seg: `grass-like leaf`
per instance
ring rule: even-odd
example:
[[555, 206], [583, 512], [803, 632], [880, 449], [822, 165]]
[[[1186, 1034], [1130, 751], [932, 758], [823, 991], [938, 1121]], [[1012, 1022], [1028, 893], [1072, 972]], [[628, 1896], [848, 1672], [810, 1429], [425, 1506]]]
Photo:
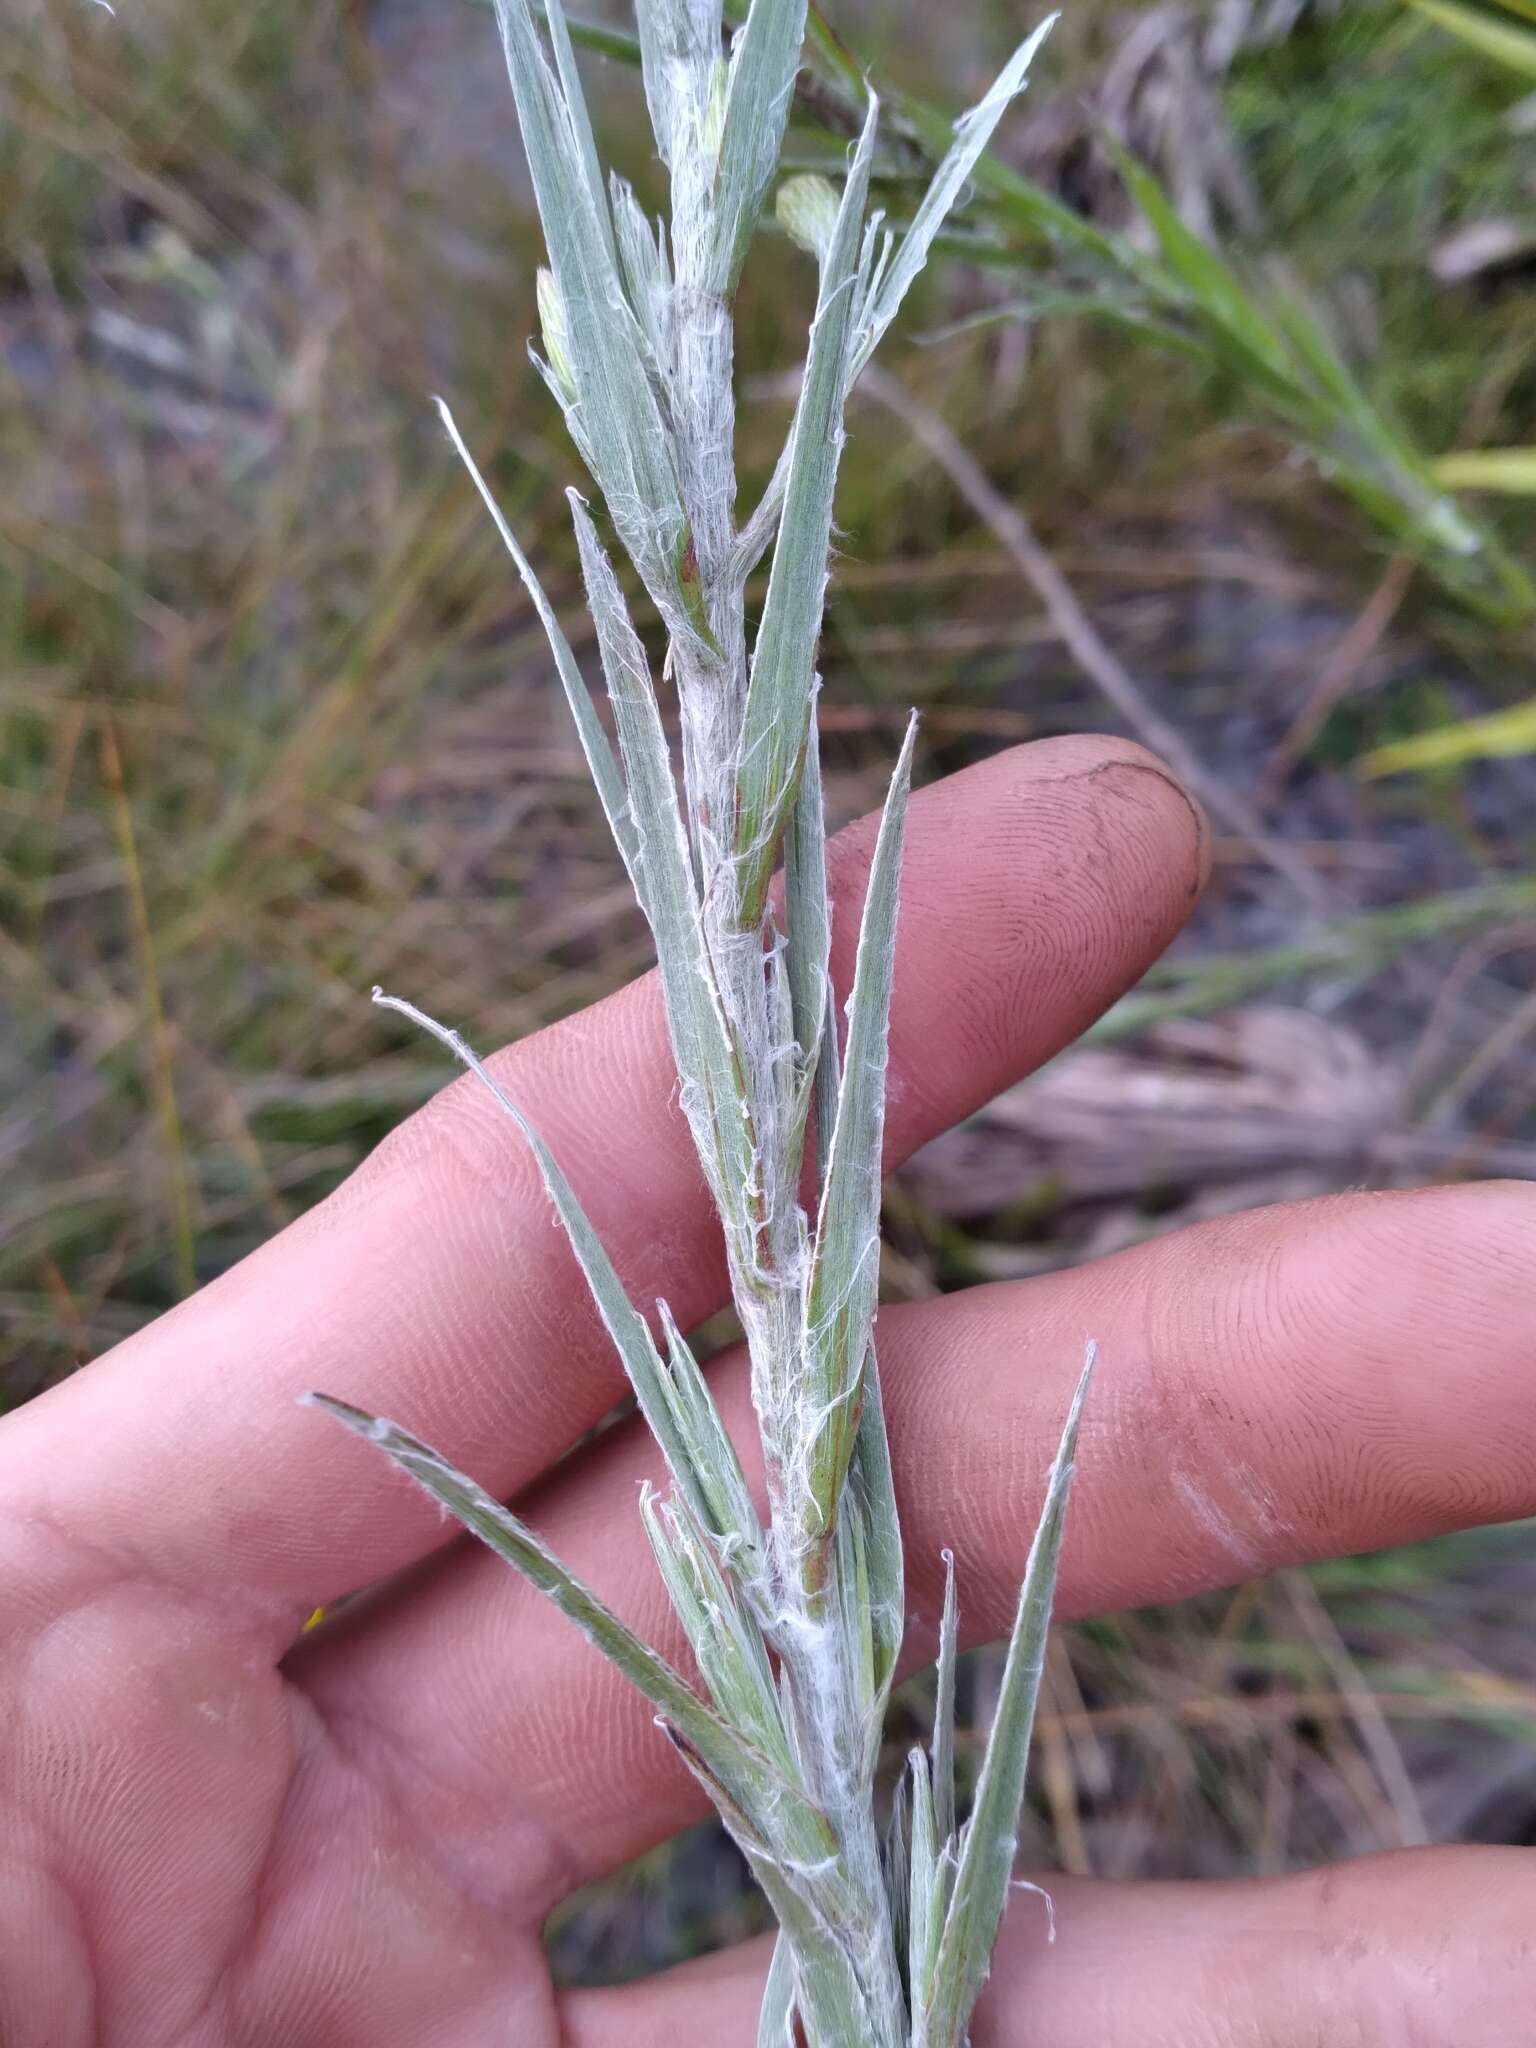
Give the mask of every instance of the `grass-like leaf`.
[[703, 1526], [715, 1536], [724, 1554], [744, 1567], [738, 1574], [750, 1584], [762, 1555], [764, 1537], [738, 1454], [724, 1426], [717, 1405], [691, 1349], [664, 1299], [657, 1304], [668, 1356], [664, 1396], [682, 1442], [691, 1478], [673, 1466], [674, 1478]]
[[818, 734], [813, 716], [808, 728], [800, 785], [785, 842], [785, 901], [789, 931], [788, 974], [794, 1034], [799, 1052], [799, 1099], [796, 1112], [803, 1123], [814, 1099], [818, 1137], [818, 1174], [824, 1173], [837, 1096], [838, 1048], [830, 1014], [831, 992], [829, 977], [830, 917], [826, 857], [826, 832]]
[[945, 1587], [936, 1670], [934, 1725], [932, 1748], [932, 1782], [937, 1834], [942, 1844], [954, 1834], [956, 1822], [955, 1748], [956, 1678], [958, 1646], [958, 1616], [954, 1554], [944, 1551]]
[[878, 1735], [904, 1637], [905, 1611], [904, 1554], [876, 1351], [873, 1341], [868, 1346], [863, 1371], [858, 1432], [847, 1484], [848, 1509], [862, 1517], [872, 1662], [871, 1742]]
[[740, 30], [731, 57], [722, 124], [717, 176], [719, 198], [715, 221], [713, 270], [723, 293], [734, 289], [775, 170], [792, 102], [807, 14], [807, 0], [754, 0], [744, 27]]
[[477, 465], [444, 399], [435, 402], [446, 433], [465, 467], [500, 536], [533, 603], [549, 643], [559, 678], [606, 818], [633, 885], [640, 894], [641, 879], [637, 863], [638, 837], [624, 781], [610, 742], [595, 711], [583, 677], [561, 623], [534, 570]]
[[854, 375], [864, 367], [898, 313], [910, 289], [925, 266], [934, 241], [949, 218], [1006, 111], [1024, 87], [1036, 53], [1058, 19], [1054, 13], [1043, 20], [1021, 44], [984, 98], [955, 124], [953, 142], [941, 160], [912, 221], [897, 246], [880, 287], [865, 311], [851, 366]]
[[873, 100], [847, 176], [835, 231], [824, 263], [807, 362], [788, 447], [783, 509], [743, 715], [738, 755], [736, 839], [738, 922], [747, 930], [761, 922], [768, 886], [797, 792], [812, 709], [814, 663], [821, 627], [853, 313], [853, 293], [879, 111]]
[[794, 1952], [782, 1934], [775, 1943], [760, 2011], [757, 2048], [796, 2048], [794, 1997]]
[[555, 1557], [525, 1524], [437, 1452], [393, 1422], [317, 1392], [305, 1398], [384, 1453], [457, 1520], [549, 1598], [650, 1701], [748, 1813], [761, 1799], [763, 1771], [741, 1740], [704, 1703], [673, 1667], [637, 1638], [614, 1613]]
[[864, 1370], [878, 1285], [878, 1228], [889, 1018], [902, 843], [916, 729], [915, 717], [909, 724], [884, 809], [871, 868], [859, 940], [841, 1087], [817, 1223], [813, 1263], [806, 1301], [806, 1372], [812, 1427], [807, 1470], [808, 1504], [820, 1527], [830, 1532], [859, 1426]]
[[[1464, 0], [1408, 0], [1420, 14], [1483, 55], [1524, 77], [1536, 78], [1536, 27], [1528, 20], [1515, 19], [1513, 13], [1500, 6], [1464, 4]], [[1530, 9], [1521, 7], [1520, 0], [1511, 0], [1511, 8], [1529, 16]]]
[[754, 1232], [751, 1192], [756, 1180], [752, 1134], [725, 1018], [713, 989], [698, 901], [667, 744], [644, 650], [631, 622], [613, 568], [578, 493], [570, 498], [585, 580], [627, 777], [641, 899], [654, 933], [672, 1040], [690, 1121], [704, 1154], [717, 1204], [741, 1246], [750, 1246]]
[[1438, 458], [1431, 466], [1436, 479], [1447, 488], [1489, 492], [1520, 497], [1536, 497], [1536, 446], [1459, 450]]
[[1476, 760], [1513, 757], [1536, 753], [1536, 698], [1494, 713], [1434, 728], [1373, 748], [1361, 758], [1360, 771], [1367, 777], [1376, 778], [1412, 771], [1429, 771], [1454, 767]]
[[641, 1499], [642, 1521], [675, 1610], [682, 1621], [713, 1705], [727, 1725], [744, 1735], [788, 1780], [795, 1775], [767, 1648], [757, 1624], [726, 1577], [714, 1548], [686, 1507], [663, 1502], [647, 1489]]
[[914, 2048], [962, 2048], [969, 2017], [984, 1983], [1010, 1885], [1029, 1750], [1046, 1650], [1057, 1570], [1081, 1416], [1096, 1357], [1091, 1343], [1048, 1482], [1043, 1511], [1028, 1559], [993, 1725], [971, 1815], [962, 1832], [953, 1886], [928, 1995], [914, 2032]]
[[947, 1839], [939, 1832], [928, 1758], [920, 1748], [910, 1752], [908, 1767], [911, 1807], [910, 1864], [910, 1895], [908, 1919], [908, 1979], [913, 2010], [926, 2007], [933, 1987], [947, 1900]]
[[[457, 1031], [440, 1023], [412, 1004], [375, 989], [375, 1002], [404, 1016], [444, 1044], [477, 1079], [516, 1126], [532, 1152], [553, 1205], [570, 1242], [594, 1302], [619, 1355], [642, 1412], [684, 1497], [695, 1503], [708, 1525], [719, 1506], [739, 1505], [747, 1493], [738, 1462], [731, 1467], [719, 1459], [719, 1440], [725, 1437], [706, 1387], [686, 1385], [676, 1368], [666, 1371], [645, 1321], [631, 1303], [601, 1241], [559, 1165], [540, 1133]], [[703, 1413], [705, 1403], [714, 1419], [712, 1432]], [[700, 1469], [700, 1456], [717, 1461]]]
[[[496, 11], [553, 273], [565, 308], [571, 372], [577, 393], [574, 423], [612, 511], [654, 598], [672, 617], [683, 617], [674, 566], [683, 522], [674, 463], [660, 410], [645, 371], [643, 337], [623, 295], [602, 188], [594, 193], [585, 143], [586, 119], [566, 98], [574, 86], [574, 69], [551, 70], [527, 0], [496, 0]], [[556, 51], [564, 49], [561, 0], [544, 0]]]

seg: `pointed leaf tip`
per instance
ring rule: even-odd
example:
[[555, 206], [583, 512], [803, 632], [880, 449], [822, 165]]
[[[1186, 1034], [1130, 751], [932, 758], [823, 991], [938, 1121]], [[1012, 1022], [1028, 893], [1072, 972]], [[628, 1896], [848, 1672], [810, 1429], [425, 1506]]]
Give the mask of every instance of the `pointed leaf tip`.
[[1097, 1357], [1097, 1343], [1090, 1340], [1047, 1485], [1045, 1500], [1025, 1572], [996, 1711], [971, 1817], [961, 1834], [959, 1860], [929, 1990], [924, 2038], [927, 2048], [961, 2048], [970, 2014], [984, 1984], [1010, 1886], [1029, 1751], [1042, 1675], [1074, 1457], [1084, 1403]]

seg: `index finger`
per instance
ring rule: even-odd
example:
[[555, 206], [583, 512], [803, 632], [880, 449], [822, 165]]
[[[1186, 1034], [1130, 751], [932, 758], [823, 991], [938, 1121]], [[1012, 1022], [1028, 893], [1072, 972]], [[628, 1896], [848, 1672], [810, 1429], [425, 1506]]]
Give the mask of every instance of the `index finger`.
[[[526, 1485], [598, 1420], [623, 1392], [621, 1374], [519, 1135], [473, 1085], [457, 1083], [404, 1123], [334, 1198], [108, 1358], [0, 1424], [0, 1500], [90, 1550], [90, 1560], [222, 1601], [226, 1618], [286, 1644], [302, 1612], [400, 1568], [447, 1538], [432, 1504], [405, 1497], [387, 1464], [293, 1404], [316, 1382], [376, 1412], [397, 1415], [505, 1495]], [[893, 1016], [887, 1157], [898, 1159], [1057, 1050], [1142, 972], [1178, 929], [1204, 878], [1204, 833], [1189, 799], [1154, 758], [1122, 741], [1078, 738], [1014, 749], [917, 795], [910, 814]], [[641, 1307], [665, 1292], [685, 1328], [725, 1298], [723, 1256], [680, 1114], [656, 981], [654, 975], [498, 1056], [497, 1075], [545, 1133]], [[875, 820], [866, 818], [833, 843], [834, 975], [845, 986]]]

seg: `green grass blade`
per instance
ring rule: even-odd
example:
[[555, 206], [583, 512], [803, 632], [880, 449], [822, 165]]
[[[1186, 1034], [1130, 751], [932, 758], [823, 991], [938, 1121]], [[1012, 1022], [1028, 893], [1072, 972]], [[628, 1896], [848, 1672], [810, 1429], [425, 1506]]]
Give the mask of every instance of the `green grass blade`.
[[1470, 761], [1520, 756], [1536, 752], [1536, 698], [1486, 716], [1460, 721], [1382, 745], [1366, 753], [1359, 764], [1362, 774], [1372, 779], [1412, 771], [1428, 771], [1462, 765]]
[[1536, 496], [1536, 447], [1509, 447], [1459, 451], [1438, 458], [1430, 466], [1436, 481], [1447, 488], [1489, 492], [1521, 497]]
[[[616, 25], [597, 21], [581, 16], [568, 16], [568, 27], [573, 42], [577, 47], [638, 69], [641, 62], [641, 48], [638, 38], [633, 32]], [[490, 5], [493, 0], [479, 0], [479, 4]]]
[[721, 292], [733, 291], [777, 164], [792, 101], [806, 21], [807, 0], [754, 0], [745, 25], [739, 32], [731, 59], [717, 170], [714, 268]]
[[879, 1259], [879, 1213], [889, 1019], [903, 835], [916, 733], [916, 717], [909, 724], [881, 819], [861, 923], [842, 1082], [819, 1210], [805, 1309], [806, 1402], [812, 1418], [807, 1489], [812, 1510], [830, 1532], [859, 1426], [864, 1371], [876, 1301]]
[[1096, 1356], [1091, 1344], [1048, 1482], [1043, 1509], [1026, 1568], [995, 1716], [971, 1816], [961, 1835], [955, 1879], [934, 1968], [932, 1985], [915, 2038], [919, 2048], [962, 2048], [969, 2018], [985, 1981], [1010, 1885], [1028, 1758], [1048, 1636], [1056, 1576], [1081, 1415]]
[[739, 919], [742, 929], [754, 929], [763, 916], [767, 892], [798, 787], [812, 707], [815, 654], [820, 632], [842, 432], [841, 422], [852, 326], [853, 292], [877, 122], [877, 105], [873, 100], [846, 181], [836, 229], [823, 270], [805, 371], [790, 436], [783, 511], [745, 702], [738, 760], [735, 844]]
[[1110, 137], [1104, 140], [1134, 200], [1155, 233], [1167, 268], [1202, 317], [1235, 343], [1284, 390], [1294, 384], [1294, 369], [1288, 349], [1233, 271], [1207, 243], [1186, 226], [1155, 175]]
[[1501, 8], [1460, 4], [1460, 0], [1409, 0], [1419, 13], [1478, 52], [1522, 76], [1536, 78], [1536, 30], [1513, 19]]

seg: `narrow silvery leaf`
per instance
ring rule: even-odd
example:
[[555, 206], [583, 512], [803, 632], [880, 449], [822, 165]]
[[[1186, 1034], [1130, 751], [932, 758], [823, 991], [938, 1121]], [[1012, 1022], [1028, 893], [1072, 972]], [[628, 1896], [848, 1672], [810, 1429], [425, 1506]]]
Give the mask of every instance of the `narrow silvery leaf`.
[[711, 1547], [686, 1505], [676, 1507], [660, 1501], [648, 1487], [641, 1494], [643, 1524], [674, 1607], [684, 1626], [713, 1705], [726, 1725], [744, 1736], [788, 1780], [794, 1773], [767, 1651], [756, 1622], [741, 1606]]
[[889, 1018], [903, 835], [916, 731], [915, 717], [909, 724], [882, 815], [861, 922], [842, 1082], [817, 1221], [814, 1256], [806, 1292], [805, 1337], [808, 1406], [814, 1419], [807, 1485], [813, 1512], [830, 1531], [859, 1425], [863, 1376], [876, 1300], [879, 1260], [879, 1212]]
[[911, 286], [924, 268], [929, 252], [1008, 107], [1024, 87], [1035, 53], [1058, 19], [1051, 14], [1024, 41], [982, 101], [956, 123], [954, 143], [938, 167], [913, 220], [896, 249], [877, 292], [868, 307], [855, 345], [854, 375], [862, 368], [895, 318]]
[[[527, 0], [496, 0], [496, 9], [551, 266], [563, 301], [581, 444], [641, 572], [658, 603], [677, 611], [673, 564], [682, 517], [670, 445], [646, 371], [641, 334], [624, 294], [603, 195], [589, 191], [591, 173], [563, 87], [547, 61]], [[546, 0], [552, 22], [558, 12], [558, 0]]]
[[559, 1607], [624, 1675], [685, 1735], [708, 1767], [740, 1799], [756, 1777], [753, 1760], [741, 1741], [710, 1711], [673, 1667], [644, 1644], [507, 1509], [428, 1446], [393, 1423], [327, 1396], [315, 1394], [306, 1398], [378, 1448], [450, 1513]]
[[961, 2048], [969, 2018], [986, 1978], [1011, 1880], [1029, 1750], [1043, 1667], [1078, 1431], [1097, 1349], [1091, 1343], [1047, 1485], [1044, 1506], [1028, 1559], [994, 1719], [971, 1816], [962, 1833], [954, 1882], [929, 1995], [915, 2039], [918, 2048]]
[[674, 1398], [674, 1382], [664, 1369], [647, 1326], [630, 1301], [604, 1247], [570, 1185], [540, 1134], [460, 1035], [406, 1001], [375, 991], [374, 1001], [405, 1016], [443, 1043], [479, 1080], [527, 1141], [602, 1319], [620, 1357], [643, 1414], [684, 1497], [706, 1499], [697, 1465], [701, 1438], [681, 1425]]
[[914, 2010], [926, 2003], [931, 1986], [942, 1926], [945, 1900], [942, 1867], [943, 1840], [938, 1831], [928, 1760], [920, 1749], [914, 1749], [908, 1758], [911, 1790], [910, 1895], [908, 1930], [908, 1976]]
[[737, 36], [730, 63], [718, 159], [713, 265], [719, 291], [733, 290], [777, 162], [792, 101], [807, 13], [807, 0], [754, 0], [745, 25]]
[[667, 1351], [667, 1384], [669, 1404], [675, 1425], [687, 1444], [692, 1470], [692, 1481], [679, 1480], [680, 1488], [705, 1526], [719, 1539], [726, 1559], [734, 1559], [738, 1548], [761, 1553], [762, 1531], [740, 1461], [694, 1353], [679, 1329], [665, 1300], [657, 1304]]
[[[999, 124], [1024, 86], [1035, 52], [1056, 24], [1053, 13], [1018, 48], [985, 98], [954, 124], [954, 138], [907, 230], [895, 244], [885, 229], [872, 222], [856, 265], [856, 314], [845, 376], [850, 388], [876, 349], [928, 260], [928, 254]], [[788, 483], [788, 452], [786, 448], [757, 507], [737, 538], [732, 572], [746, 580], [772, 539]], [[784, 187], [784, 225], [803, 245], [821, 252], [826, 239], [824, 198], [813, 179], [790, 178]]]
[[877, 302], [896, 246], [896, 239], [882, 212], [872, 213], [867, 225], [859, 262], [856, 325], [856, 330], [862, 332], [871, 306]]
[[553, 607], [468, 448], [444, 399], [435, 400], [444, 428], [487, 509], [535, 607], [546, 634], [587, 762], [613, 836], [638, 895], [641, 883], [636, 869], [637, 838], [624, 782], [611, 745], [598, 718], [579, 667]]
[[460, 1522], [564, 1612], [615, 1667], [658, 1708], [664, 1732], [712, 1794], [786, 1925], [798, 1917], [808, 1952], [820, 1957], [836, 2005], [857, 2013], [856, 1988], [825, 1930], [799, 1901], [787, 1897], [778, 1866], [823, 1867], [836, 1847], [823, 1817], [779, 1768], [713, 1712], [669, 1663], [632, 1633], [519, 1519], [434, 1450], [392, 1422], [317, 1392], [303, 1397], [378, 1448]]
[[910, 1781], [906, 1773], [900, 1773], [892, 1789], [891, 1803], [882, 1850], [884, 1876], [898, 1955], [905, 1954], [909, 1945], [911, 1880], [911, 1800]]
[[[830, 946], [830, 909], [827, 880], [826, 833], [817, 726], [813, 717], [808, 728], [802, 776], [785, 843], [785, 902], [789, 935], [788, 972], [794, 1031], [800, 1054], [799, 1080], [807, 1095], [814, 1086], [819, 1134], [819, 1172], [824, 1168], [836, 1098], [837, 1048], [831, 1026], [828, 966]], [[800, 1109], [802, 1123], [808, 1101]]]
[[877, 1736], [904, 1637], [905, 1591], [903, 1549], [875, 1346], [871, 1341], [865, 1358], [859, 1428], [848, 1482], [862, 1515], [874, 1666], [876, 1711], [871, 1722]]
[[775, 1944], [760, 2011], [757, 2048], [796, 2048], [793, 1950], [781, 1934]]
[[[897, 243], [884, 228], [873, 222], [859, 260], [856, 320], [849, 353], [847, 383], [850, 388], [876, 350], [925, 264], [935, 241], [1009, 105], [1024, 87], [1036, 51], [1058, 18], [1053, 14], [1038, 26], [1016, 52], [983, 100], [956, 123], [953, 144], [936, 170], [915, 217]], [[745, 580], [772, 539], [787, 486], [789, 450], [784, 451], [762, 499], [741, 531], [733, 559], [733, 571]], [[825, 200], [807, 180], [805, 189], [792, 192], [786, 226], [804, 245], [819, 249], [825, 238]], [[790, 180], [784, 190], [800, 187], [801, 180]]]
[[794, 1953], [796, 1968], [796, 2005], [807, 2041], [820, 2045], [866, 2044], [887, 2038], [877, 2034], [864, 1987], [848, 1953], [848, 1921], [831, 1921], [807, 1901], [804, 1879], [768, 1858], [754, 1855], [748, 1850], [750, 1865]]
[[841, 1603], [839, 1623], [843, 1644], [843, 1656], [854, 1677], [853, 1694], [870, 1720], [874, 1721], [877, 1678], [867, 1566], [865, 1523], [861, 1502], [855, 1499], [851, 1482], [840, 1499], [835, 1528], [837, 1559], [836, 1581]]
[[589, 115], [575, 59], [568, 23], [561, 0], [543, 0], [546, 28], [554, 58], [568, 120], [592, 209], [612, 254], [613, 238], [605, 201], [604, 183]]
[[628, 782], [641, 900], [654, 932], [670, 1030], [690, 1121], [704, 1151], [714, 1191], [726, 1220], [744, 1243], [752, 1231], [748, 1192], [755, 1180], [750, 1130], [745, 1117], [727, 1027], [704, 971], [706, 956], [699, 909], [670, 758], [644, 650], [630, 620], [612, 565], [577, 492], [569, 493], [584, 574]]
[[664, 232], [647, 218], [628, 182], [615, 176], [611, 181], [612, 210], [621, 272], [632, 308], [648, 340], [658, 375], [668, 384], [673, 374], [672, 348], [667, 326], [672, 280]]
[[958, 1627], [955, 1564], [952, 1551], [944, 1552], [945, 1586], [936, 1674], [934, 1725], [932, 1748], [932, 1780], [937, 1830], [941, 1845], [947, 1843], [956, 1829], [955, 1750], [955, 1704]]
[[768, 886], [797, 789], [812, 707], [815, 653], [820, 634], [837, 473], [842, 442], [841, 416], [849, 358], [852, 294], [877, 121], [874, 99], [850, 167], [833, 242], [823, 270], [807, 363], [790, 437], [783, 508], [745, 704], [738, 758], [736, 834], [739, 922], [748, 930], [761, 920]]

